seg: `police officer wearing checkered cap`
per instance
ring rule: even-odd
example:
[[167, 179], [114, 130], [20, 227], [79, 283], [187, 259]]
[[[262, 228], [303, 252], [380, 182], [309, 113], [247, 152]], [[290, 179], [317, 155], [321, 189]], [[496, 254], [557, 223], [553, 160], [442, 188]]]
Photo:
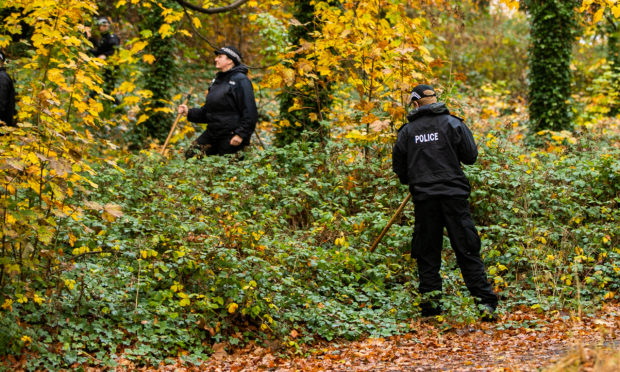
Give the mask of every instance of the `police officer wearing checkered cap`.
[[95, 20], [95, 24], [98, 26], [99, 33], [99, 37], [95, 37], [92, 35], [88, 35], [93, 47], [90, 51], [91, 55], [102, 59], [106, 59], [112, 56], [116, 51], [120, 44], [120, 39], [111, 29], [112, 24], [108, 17], [100, 17]]
[[[108, 17], [103, 16], [96, 19], [95, 23], [98, 27], [98, 36], [91, 35], [89, 30], [87, 34], [93, 46], [89, 51], [92, 56], [106, 60], [113, 56], [116, 52], [120, 45], [120, 39], [112, 30], [112, 23]], [[104, 79], [103, 89], [106, 94], [111, 94], [115, 87], [116, 83], [117, 67], [116, 65], [113, 66], [107, 65], [103, 72], [103, 81]], [[90, 94], [94, 97], [94, 92]]]
[[417, 262], [419, 278], [419, 290], [423, 297], [421, 305], [422, 316], [440, 315], [442, 311], [439, 301], [442, 288], [442, 280], [440, 275], [443, 229], [447, 228], [448, 236], [466, 285], [479, 307], [482, 321], [496, 321], [495, 310], [499, 301], [486, 276], [486, 270], [480, 256], [481, 242], [469, 209], [470, 185], [460, 164], [473, 164], [479, 154], [472, 133], [459, 117], [451, 115], [445, 104], [438, 101], [433, 86], [421, 84], [414, 88], [410, 96], [410, 104], [415, 108], [407, 115], [408, 123], [399, 129], [397, 140], [393, 148], [393, 169], [402, 184], [408, 185], [415, 204], [415, 221], [412, 242], [412, 256]]
[[258, 120], [258, 114], [252, 84], [247, 75], [249, 71], [248, 67], [242, 63], [242, 56], [239, 50], [233, 46], [226, 46], [215, 50], [215, 67], [219, 70], [211, 83], [203, 107], [189, 109], [186, 105], [179, 105], [178, 113], [187, 115], [188, 121], [196, 123], [207, 123], [207, 128], [192, 144], [186, 152], [186, 159], [198, 155], [220, 155], [236, 153], [248, 145]]

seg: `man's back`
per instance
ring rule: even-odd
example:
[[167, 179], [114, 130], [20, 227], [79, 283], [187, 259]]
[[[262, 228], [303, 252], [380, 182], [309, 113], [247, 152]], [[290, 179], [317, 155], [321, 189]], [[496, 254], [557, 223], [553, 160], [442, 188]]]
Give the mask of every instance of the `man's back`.
[[460, 162], [468, 164], [474, 163], [477, 156], [477, 149], [471, 133], [459, 118], [450, 115], [449, 111], [443, 103], [435, 103], [428, 105], [422, 106], [408, 116], [409, 122], [399, 130], [398, 138], [393, 150], [393, 164], [394, 170], [403, 184], [408, 184], [415, 200], [420, 200], [436, 196], [468, 196], [470, 189], [469, 184], [461, 168]]

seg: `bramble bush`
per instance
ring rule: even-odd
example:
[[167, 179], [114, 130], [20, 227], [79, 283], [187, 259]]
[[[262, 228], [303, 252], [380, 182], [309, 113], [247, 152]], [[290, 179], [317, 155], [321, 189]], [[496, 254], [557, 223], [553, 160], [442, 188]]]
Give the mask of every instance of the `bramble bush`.
[[[118, 168], [98, 166], [96, 179], [98, 188], [75, 198], [86, 198], [84, 218], [69, 225], [65, 236], [59, 237], [59, 262], [54, 271], [43, 272], [26, 287], [3, 287], [0, 349], [14, 355], [29, 350], [28, 368], [54, 369], [82, 364], [113, 366], [121, 355], [139, 364], [155, 364], [180, 354], [189, 362], [206, 358], [215, 342], [237, 345], [274, 339], [293, 353], [301, 345], [318, 339], [354, 339], [365, 335], [385, 336], [409, 331], [409, 320], [418, 316], [415, 266], [408, 253], [414, 208], [410, 204], [373, 254], [367, 250], [407, 192], [392, 174], [388, 146], [369, 148], [365, 158], [359, 146], [340, 141], [321, 146], [300, 143], [284, 148], [246, 151], [242, 159], [226, 156], [183, 161], [177, 154], [170, 159], [146, 151], [126, 159]], [[523, 304], [544, 310], [581, 308], [591, 311], [617, 295], [619, 279], [618, 220], [618, 149], [601, 140], [584, 135], [578, 144], [558, 133], [540, 134], [550, 142], [546, 150], [515, 145], [507, 134], [491, 131], [478, 137], [481, 153], [477, 164], [466, 169], [473, 186], [472, 208], [483, 242], [483, 257], [501, 298], [501, 312]], [[444, 250], [445, 317], [465, 322], [476, 321], [476, 314], [450, 249]], [[117, 203], [118, 209], [103, 208]]]

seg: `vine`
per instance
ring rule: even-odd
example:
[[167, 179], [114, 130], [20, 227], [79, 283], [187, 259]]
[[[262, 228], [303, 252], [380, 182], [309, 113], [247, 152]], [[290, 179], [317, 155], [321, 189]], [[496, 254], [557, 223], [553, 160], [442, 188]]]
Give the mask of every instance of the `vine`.
[[547, 129], [558, 131], [572, 129], [572, 118], [568, 101], [571, 91], [571, 73], [570, 66], [573, 43], [577, 26], [576, 19], [576, 7], [579, 3], [573, 0], [569, 1], [553, 0], [546, 1], [536, 0], [526, 0], [525, 4], [531, 17], [531, 47], [529, 53], [529, 62], [530, 66], [529, 77], [529, 102], [530, 122], [532, 133]]

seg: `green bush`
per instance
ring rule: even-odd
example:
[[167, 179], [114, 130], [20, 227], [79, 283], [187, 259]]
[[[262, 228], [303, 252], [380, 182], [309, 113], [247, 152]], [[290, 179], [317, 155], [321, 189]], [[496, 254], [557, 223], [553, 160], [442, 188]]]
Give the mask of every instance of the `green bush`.
[[[355, 339], [365, 335], [386, 336], [409, 331], [410, 319], [419, 316], [416, 267], [408, 252], [414, 210], [410, 204], [373, 254], [368, 249], [406, 193], [391, 171], [390, 148], [373, 148], [365, 158], [355, 145], [331, 142], [324, 146], [300, 142], [288, 147], [246, 151], [243, 157], [211, 157], [186, 161], [178, 157], [168, 160], [147, 152], [129, 158], [118, 168], [100, 165], [97, 175], [98, 189], [74, 198], [85, 198], [86, 217], [68, 227], [71, 232], [57, 238], [63, 263], [20, 286], [2, 287], [1, 350], [14, 356], [29, 348], [28, 368], [58, 369], [78, 365], [114, 366], [121, 355], [139, 364], [152, 365], [182, 353], [189, 362], [206, 358], [213, 343], [225, 341], [233, 345], [277, 339], [293, 351], [301, 344], [321, 339]], [[479, 163], [466, 169], [473, 185], [472, 207], [483, 241], [483, 257], [502, 300], [502, 310], [523, 304], [543, 309], [584, 307], [591, 310], [618, 291], [618, 210], [618, 150], [599, 142], [565, 145], [563, 152], [538, 152], [509, 143], [505, 137], [491, 133], [481, 145]], [[476, 321], [473, 303], [463, 283], [452, 252], [445, 249], [443, 270], [447, 316], [462, 322]], [[118, 202], [123, 212], [110, 207]]]

